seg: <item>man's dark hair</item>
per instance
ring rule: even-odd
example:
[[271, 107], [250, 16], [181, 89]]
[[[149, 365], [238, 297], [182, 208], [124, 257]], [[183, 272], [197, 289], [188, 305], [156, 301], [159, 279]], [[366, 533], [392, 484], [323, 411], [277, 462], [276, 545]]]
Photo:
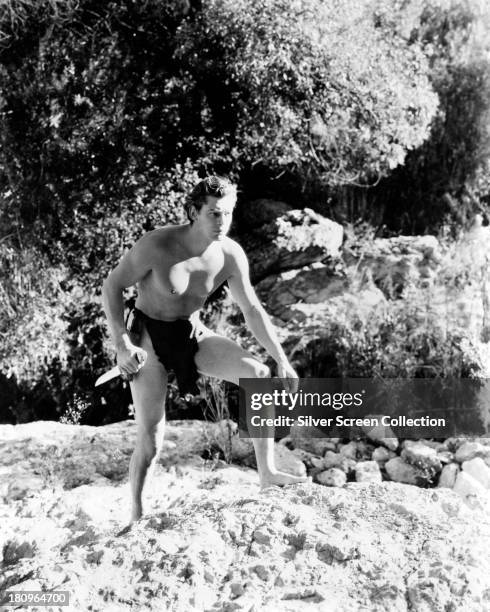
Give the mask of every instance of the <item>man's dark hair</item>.
[[206, 202], [206, 197], [209, 196], [220, 198], [230, 194], [236, 195], [237, 190], [236, 185], [232, 184], [229, 180], [215, 175], [212, 175], [205, 178], [198, 182], [187, 197], [185, 203], [185, 210], [189, 220], [193, 222], [190, 212], [193, 206], [198, 212]]

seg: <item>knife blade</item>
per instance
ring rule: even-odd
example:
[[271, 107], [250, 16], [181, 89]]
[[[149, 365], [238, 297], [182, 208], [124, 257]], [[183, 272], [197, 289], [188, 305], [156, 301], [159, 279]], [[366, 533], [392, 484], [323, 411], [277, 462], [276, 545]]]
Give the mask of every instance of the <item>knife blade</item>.
[[94, 386], [98, 386], [101, 385], [118, 376], [120, 376], [121, 373], [119, 367], [116, 365], [106, 372], [100, 376], [99, 377], [96, 381]]

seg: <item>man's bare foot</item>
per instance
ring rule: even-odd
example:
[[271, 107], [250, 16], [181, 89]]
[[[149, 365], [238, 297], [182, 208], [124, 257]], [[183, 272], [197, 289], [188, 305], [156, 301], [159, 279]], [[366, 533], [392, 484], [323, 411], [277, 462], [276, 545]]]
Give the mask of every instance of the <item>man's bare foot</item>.
[[285, 486], [293, 484], [309, 482], [311, 483], [311, 477], [305, 476], [297, 476], [283, 472], [279, 471], [273, 471], [275, 472], [270, 472], [260, 477], [260, 482], [261, 490], [269, 486]]

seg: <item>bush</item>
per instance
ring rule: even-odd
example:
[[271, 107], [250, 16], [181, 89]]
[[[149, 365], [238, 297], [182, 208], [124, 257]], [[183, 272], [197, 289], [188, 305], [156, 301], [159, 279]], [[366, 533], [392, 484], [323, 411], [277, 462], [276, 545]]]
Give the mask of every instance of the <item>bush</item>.
[[[489, 367], [479, 359], [480, 345], [488, 341], [490, 329], [490, 288], [488, 274], [489, 255], [486, 243], [489, 234], [485, 231], [477, 235], [470, 234], [457, 241], [447, 241], [441, 245], [442, 252], [440, 265], [431, 279], [412, 277], [403, 288], [374, 313], [361, 318], [358, 314], [361, 308], [337, 313], [335, 320], [326, 320], [321, 340], [312, 340], [310, 332], [299, 346], [301, 358], [298, 363], [302, 375], [323, 377], [414, 378], [476, 378], [484, 376]], [[354, 267], [345, 268], [352, 293], [363, 287], [365, 282], [364, 272]], [[366, 231], [365, 244], [369, 250], [369, 236]], [[362, 241], [358, 255], [362, 259]]]
[[231, 157], [236, 156], [242, 166], [259, 164], [279, 173], [293, 173], [305, 184], [318, 181], [324, 185], [335, 185], [385, 174], [403, 162], [407, 151], [420, 145], [428, 135], [428, 128], [438, 103], [427, 77], [428, 65], [418, 44], [410, 44], [399, 35], [386, 36], [375, 24], [375, 2], [354, 5], [340, 0], [287, 2], [283, 0], [268, 0], [259, 4], [251, 0], [229, 1], [208, 0], [194, 20], [184, 22], [178, 32], [182, 43], [177, 55], [201, 92], [200, 107], [210, 134], [216, 133], [219, 127], [227, 140]]
[[[439, 108], [431, 126], [430, 136], [422, 146], [410, 152], [404, 165], [398, 168], [372, 192], [367, 194], [369, 210], [373, 208], [381, 209], [382, 219], [391, 229], [408, 233], [421, 233], [439, 229], [447, 222], [459, 228], [470, 220], [476, 212], [486, 211], [490, 192], [489, 172], [490, 168], [490, 38], [488, 34], [490, 25], [490, 8], [488, 4], [472, 0], [427, 0], [420, 4], [419, 14], [409, 35], [421, 45], [430, 63], [430, 81], [439, 98]], [[401, 11], [397, 13], [397, 2], [385, 25], [394, 29], [399, 27]]]

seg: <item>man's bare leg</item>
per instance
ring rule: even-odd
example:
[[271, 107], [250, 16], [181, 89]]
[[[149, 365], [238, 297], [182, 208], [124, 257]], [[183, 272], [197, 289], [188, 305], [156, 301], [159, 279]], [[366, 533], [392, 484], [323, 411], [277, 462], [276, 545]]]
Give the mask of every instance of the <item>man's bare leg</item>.
[[[198, 369], [202, 374], [226, 380], [238, 385], [239, 378], [266, 378], [270, 376], [269, 368], [257, 360], [248, 352], [232, 341], [207, 330], [201, 336], [197, 336], [199, 347], [195, 360]], [[267, 438], [252, 438], [255, 451], [260, 482], [262, 488], [272, 485], [281, 486], [308, 481], [307, 477], [300, 477], [277, 470], [275, 465], [274, 452], [274, 440], [272, 436]]]
[[135, 411], [135, 418], [137, 425], [137, 434], [136, 445], [130, 461], [129, 471], [132, 503], [131, 522], [138, 520], [143, 514], [142, 498], [143, 488], [146, 482], [152, 477], [163, 442], [165, 418], [165, 401], [167, 385], [167, 373], [154, 352], [146, 331], [144, 331], [141, 340], [138, 344], [147, 351], [148, 355], [145, 365], [130, 383]]

